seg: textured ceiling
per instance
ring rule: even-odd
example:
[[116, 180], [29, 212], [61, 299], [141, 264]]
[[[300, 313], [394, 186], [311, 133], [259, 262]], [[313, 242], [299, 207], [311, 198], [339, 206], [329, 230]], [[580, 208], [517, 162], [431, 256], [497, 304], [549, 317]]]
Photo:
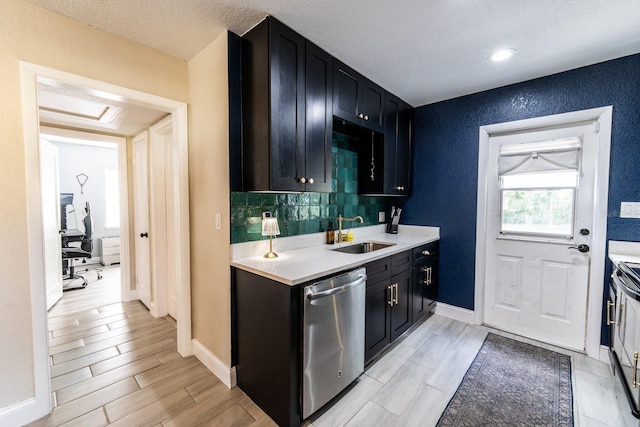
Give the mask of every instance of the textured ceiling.
[[[497, 87], [640, 52], [640, 0], [403, 0], [397, 1], [363, 0], [113, 0], [97, 2], [86, 0], [27, 0], [32, 3], [187, 60], [191, 58], [226, 28], [241, 35], [267, 15], [272, 15], [380, 85], [416, 106]], [[503, 47], [517, 48], [517, 54], [511, 61], [491, 64], [486, 58], [493, 50]]]

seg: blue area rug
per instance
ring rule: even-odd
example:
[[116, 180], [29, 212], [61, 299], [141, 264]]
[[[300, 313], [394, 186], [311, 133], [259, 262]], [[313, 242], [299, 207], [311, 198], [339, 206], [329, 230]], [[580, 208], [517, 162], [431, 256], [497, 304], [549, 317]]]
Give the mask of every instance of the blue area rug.
[[493, 334], [489, 333], [457, 390], [438, 421], [437, 427], [518, 426], [570, 427], [574, 425], [571, 380], [571, 361], [569, 356]]

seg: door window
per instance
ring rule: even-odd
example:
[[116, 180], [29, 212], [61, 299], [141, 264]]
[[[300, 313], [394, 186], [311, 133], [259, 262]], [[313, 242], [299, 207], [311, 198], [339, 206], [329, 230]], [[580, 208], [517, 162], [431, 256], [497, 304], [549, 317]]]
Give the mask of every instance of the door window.
[[580, 137], [559, 140], [505, 145], [500, 148], [499, 167], [500, 202], [500, 237], [517, 238], [545, 239], [558, 240], [564, 242], [573, 238], [576, 198], [578, 186]]

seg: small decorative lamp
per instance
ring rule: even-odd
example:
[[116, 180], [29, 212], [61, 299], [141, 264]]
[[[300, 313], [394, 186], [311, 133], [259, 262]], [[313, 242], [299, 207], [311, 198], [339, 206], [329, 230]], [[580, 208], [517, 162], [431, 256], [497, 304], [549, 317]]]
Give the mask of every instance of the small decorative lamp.
[[262, 219], [262, 236], [269, 236], [269, 252], [264, 254], [264, 258], [277, 258], [278, 256], [273, 250], [272, 243], [272, 239], [274, 235], [276, 236], [280, 234], [277, 218], [273, 217], [271, 212], [263, 212]]

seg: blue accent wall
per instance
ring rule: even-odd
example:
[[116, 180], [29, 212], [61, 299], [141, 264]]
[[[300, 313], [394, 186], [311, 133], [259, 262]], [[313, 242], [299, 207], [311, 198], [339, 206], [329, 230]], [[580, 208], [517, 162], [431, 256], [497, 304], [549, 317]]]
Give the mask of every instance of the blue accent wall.
[[[609, 189], [607, 240], [640, 241], [640, 219], [619, 218], [620, 201], [640, 201], [640, 54], [630, 56], [521, 83], [419, 107], [415, 111], [413, 167], [413, 191], [404, 206], [402, 223], [439, 226], [441, 231], [441, 244], [439, 301], [468, 309], [474, 309], [475, 248], [479, 127], [486, 125], [613, 105], [613, 119]], [[599, 285], [604, 287], [608, 280], [608, 275]], [[608, 336], [603, 328], [603, 343]]]

